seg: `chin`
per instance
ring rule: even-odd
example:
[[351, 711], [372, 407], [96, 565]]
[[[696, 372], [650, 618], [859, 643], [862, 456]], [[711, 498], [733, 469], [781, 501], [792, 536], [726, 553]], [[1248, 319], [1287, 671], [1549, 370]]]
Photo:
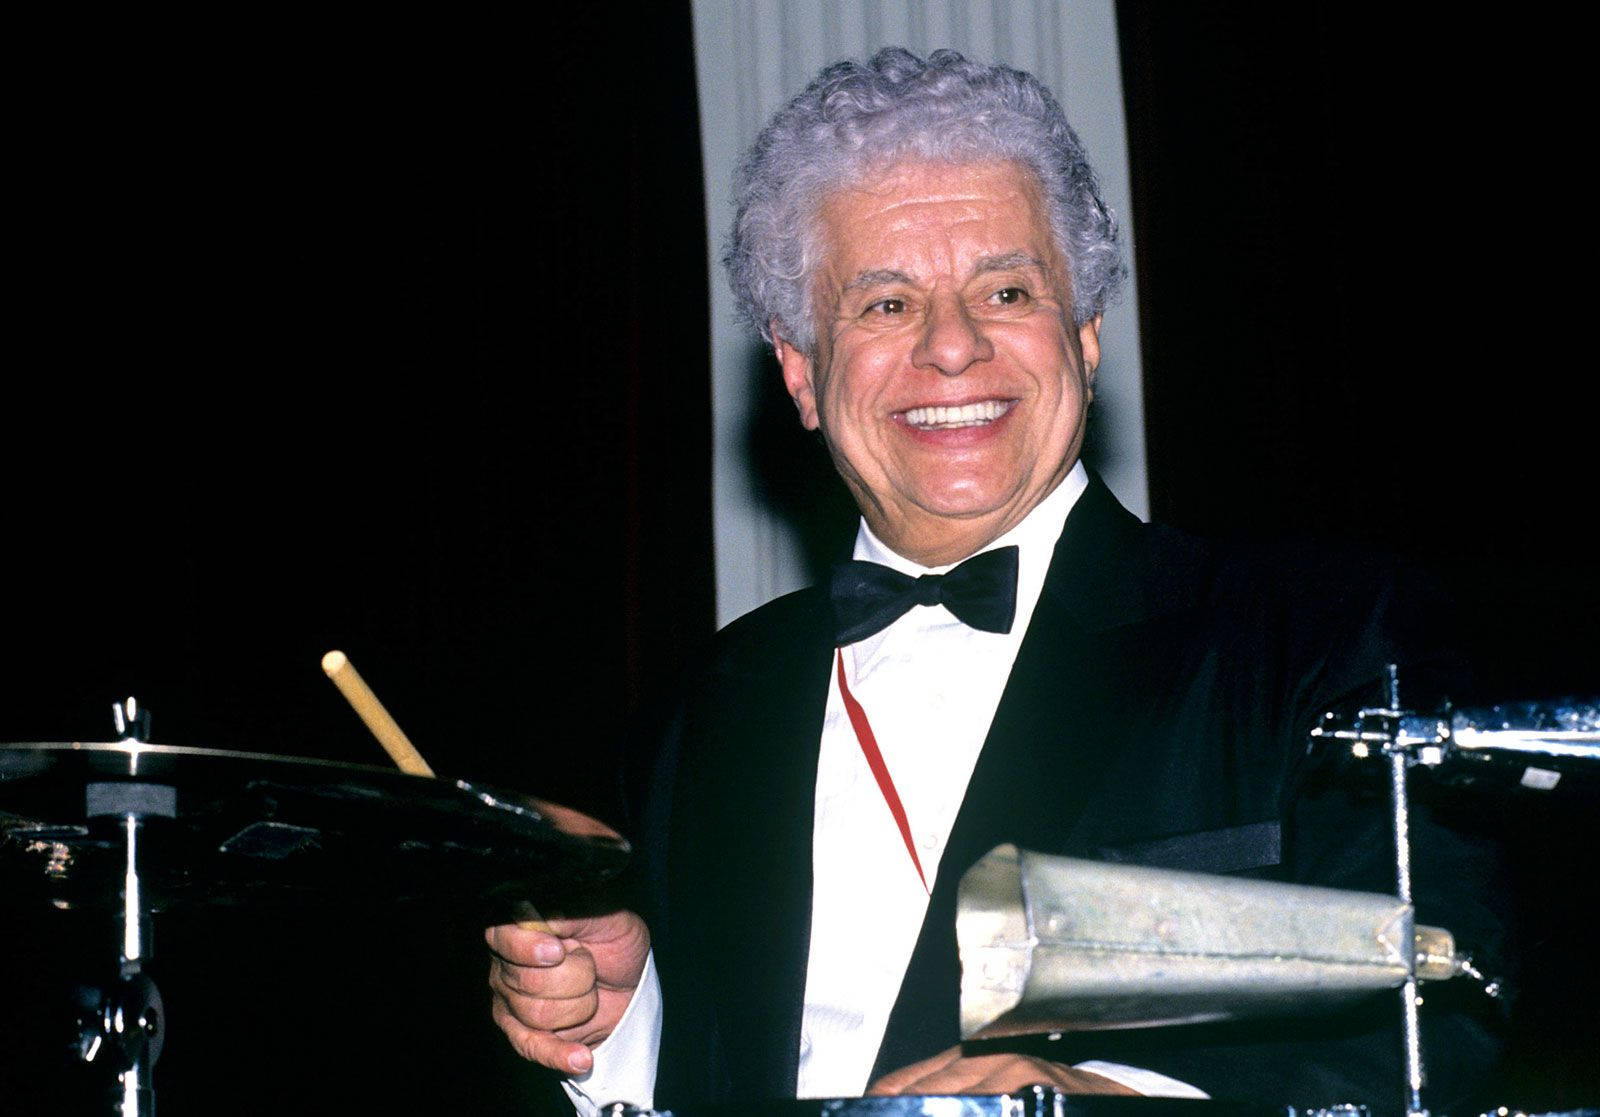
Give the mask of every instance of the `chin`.
[[920, 507], [928, 514], [946, 519], [966, 521], [1004, 515], [1011, 503], [1011, 493], [1001, 497], [964, 493], [960, 494], [943, 495], [918, 502]]
[[923, 505], [930, 510], [955, 515], [978, 515], [999, 510], [1015, 502], [1023, 488], [1017, 485], [1015, 476], [995, 477], [980, 477], [966, 474], [948, 478], [936, 484], [925, 484], [919, 487]]

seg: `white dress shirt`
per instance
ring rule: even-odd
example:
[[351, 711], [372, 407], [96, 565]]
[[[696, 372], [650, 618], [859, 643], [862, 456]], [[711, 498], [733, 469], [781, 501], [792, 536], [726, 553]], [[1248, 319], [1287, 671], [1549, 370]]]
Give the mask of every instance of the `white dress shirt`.
[[[814, 809], [812, 915], [797, 1087], [798, 1097], [849, 1097], [863, 1094], [930, 900], [846, 714], [832, 668], [822, 734]], [[929, 889], [1039, 596], [1067, 515], [1088, 484], [1081, 462], [1022, 522], [983, 550], [1019, 546], [1017, 608], [1012, 630], [1004, 634], [981, 632], [958, 622], [944, 606], [915, 606], [891, 626], [842, 650], [848, 686], [866, 714], [905, 811]], [[639, 993], [613, 1036], [595, 1050], [595, 1070], [568, 1085], [581, 1114], [595, 1113], [594, 1102], [624, 1100], [650, 1106], [659, 1037], [660, 996], [652, 965], [647, 973], [652, 989]], [[1190, 1086], [1138, 1068], [1095, 1062], [1079, 1065], [1150, 1095], [1205, 1097]], [[951, 567], [924, 568], [888, 549], [862, 522], [853, 555], [914, 576], [948, 571]]]
[[[848, 1097], [863, 1093], [930, 900], [866, 760], [844, 707], [835, 672], [831, 675], [821, 743], [814, 814], [812, 923], [802, 1025], [798, 1095], [802, 1097]], [[943, 605], [914, 607], [886, 629], [842, 650], [849, 690], [865, 711], [906, 814], [929, 890], [934, 886], [940, 859], [1042, 588], [1053, 552], [1068, 513], [1088, 483], [1081, 464], [1017, 526], [984, 549], [1019, 546], [1016, 618], [1008, 634], [982, 632], [960, 622]], [[889, 550], [862, 522], [853, 555], [912, 576], [947, 572], [952, 566], [925, 568]]]

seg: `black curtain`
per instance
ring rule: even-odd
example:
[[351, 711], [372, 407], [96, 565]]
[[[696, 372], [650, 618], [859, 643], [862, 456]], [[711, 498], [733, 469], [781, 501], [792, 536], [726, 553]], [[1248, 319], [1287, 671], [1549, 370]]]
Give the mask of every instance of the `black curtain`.
[[[0, 741], [111, 739], [110, 702], [131, 693], [153, 711], [156, 742], [379, 764], [384, 757], [318, 669], [324, 650], [344, 649], [437, 770], [614, 816], [614, 752], [630, 721], [713, 628], [709, 511], [709, 387], [703, 206], [689, 6], [667, 3], [614, 19], [545, 17], [478, 26], [340, 22], [53, 28], [35, 41], [21, 140], [11, 163], [14, 231], [24, 243], [20, 342], [10, 357], [0, 453], [6, 477]], [[171, 1025], [156, 1076], [161, 1113], [524, 1112], [538, 1089], [489, 1022], [481, 930], [465, 913], [384, 910], [178, 911], [158, 918], [155, 963]], [[79, 1079], [63, 1057], [73, 1021], [62, 991], [115, 945], [109, 928], [74, 912], [6, 912], [5, 983], [22, 1001], [5, 1026], [0, 1085], [20, 1111], [63, 1112]]]
[[[1111, 312], [1141, 314], [1151, 500], [1156, 517], [1214, 535], [1296, 537], [1380, 547], [1424, 564], [1454, 593], [1477, 677], [1462, 703], [1600, 695], [1600, 580], [1594, 571], [1596, 462], [1589, 438], [1600, 397], [1584, 354], [1586, 281], [1567, 261], [1590, 242], [1588, 208], [1568, 167], [1585, 143], [1575, 116], [1583, 64], [1559, 24], [1330, 3], [1179, 5], [1121, 0], [1118, 8], [1131, 154], [1140, 302]], [[1555, 1109], [1600, 1099], [1600, 974], [1588, 939], [1597, 893], [1593, 780], [1586, 792], [1481, 797], [1468, 807], [1509, 854], [1522, 968], [1507, 1057], [1489, 1102]]]

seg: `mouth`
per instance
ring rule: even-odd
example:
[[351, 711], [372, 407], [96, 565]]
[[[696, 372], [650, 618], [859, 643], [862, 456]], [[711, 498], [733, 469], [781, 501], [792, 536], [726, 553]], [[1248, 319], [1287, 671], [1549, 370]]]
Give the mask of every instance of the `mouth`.
[[992, 399], [956, 406], [925, 406], [912, 408], [899, 413], [896, 417], [902, 422], [915, 429], [928, 431], [947, 430], [983, 426], [998, 420], [1013, 408], [1017, 401], [1013, 399]]

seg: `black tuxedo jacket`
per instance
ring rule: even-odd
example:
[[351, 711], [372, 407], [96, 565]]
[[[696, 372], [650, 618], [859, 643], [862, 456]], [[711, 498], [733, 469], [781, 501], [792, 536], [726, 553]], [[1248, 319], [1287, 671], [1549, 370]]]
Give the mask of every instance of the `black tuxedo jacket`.
[[[1383, 566], [1337, 557], [1225, 551], [1172, 530], [1139, 523], [1093, 478], [1068, 520], [938, 872], [929, 910], [876, 1063], [880, 1074], [956, 1044], [959, 973], [954, 934], [955, 889], [965, 869], [1001, 841], [1041, 851], [1394, 891], [1380, 769], [1332, 782], [1307, 758], [1306, 731], [1326, 707], [1379, 681], [1385, 662], [1436, 663], [1441, 627], [1430, 594], [1408, 594]], [[826, 593], [807, 589], [757, 610], [719, 633], [714, 657], [689, 691], [657, 758], [642, 839], [652, 928], [666, 1006], [657, 1105], [752, 1101], [794, 1094], [807, 960], [816, 766], [833, 649]], [[1382, 1012], [1351, 1022], [1273, 1026], [1272, 1039], [1246, 1029], [1171, 1029], [1069, 1042], [1053, 1053], [1064, 1059], [1112, 1058], [1172, 1073], [1213, 1093], [1275, 1103], [1324, 1104], [1400, 1093], [1393, 1066], [1400, 1042]], [[1444, 917], [1428, 892], [1429, 874], [1418, 872], [1423, 921]]]

